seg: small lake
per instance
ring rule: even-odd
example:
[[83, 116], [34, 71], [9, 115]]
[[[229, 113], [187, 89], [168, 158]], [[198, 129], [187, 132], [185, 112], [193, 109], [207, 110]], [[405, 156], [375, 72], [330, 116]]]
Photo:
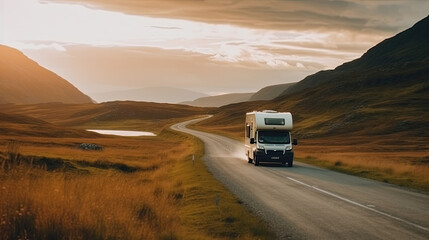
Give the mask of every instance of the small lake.
[[109, 135], [128, 136], [156, 136], [155, 134], [151, 132], [137, 131], [116, 130], [101, 130], [87, 129], [87, 131], [95, 132], [101, 134]]

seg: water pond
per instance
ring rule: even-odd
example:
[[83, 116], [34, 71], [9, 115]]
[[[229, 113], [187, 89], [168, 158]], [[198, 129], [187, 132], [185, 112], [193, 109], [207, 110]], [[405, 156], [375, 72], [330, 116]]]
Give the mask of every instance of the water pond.
[[151, 132], [137, 131], [116, 130], [103, 130], [87, 129], [87, 131], [95, 132], [101, 134], [109, 135], [128, 136], [156, 136], [155, 134]]

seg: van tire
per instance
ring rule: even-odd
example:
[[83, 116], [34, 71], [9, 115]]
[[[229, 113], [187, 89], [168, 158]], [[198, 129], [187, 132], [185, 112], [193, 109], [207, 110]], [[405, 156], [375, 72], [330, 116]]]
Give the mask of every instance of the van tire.
[[289, 160], [291, 161], [288, 161], [288, 167], [292, 167], [293, 165], [293, 160]]
[[249, 156], [248, 161], [248, 163], [252, 163], [253, 161]]
[[259, 166], [259, 161], [255, 155], [254, 156], [253, 162], [255, 166]]

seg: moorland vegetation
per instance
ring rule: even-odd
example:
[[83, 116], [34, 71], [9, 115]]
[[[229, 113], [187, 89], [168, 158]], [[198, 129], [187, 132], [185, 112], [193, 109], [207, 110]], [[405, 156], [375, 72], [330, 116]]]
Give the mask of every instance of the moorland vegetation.
[[[197, 113], [202, 113], [201, 109], [193, 108], [187, 112], [181, 109], [182, 118], [174, 118], [174, 106], [164, 113], [165, 118], [159, 119], [138, 116], [133, 118], [128, 115], [151, 110], [147, 105], [129, 102], [117, 104], [124, 106], [119, 114], [110, 106], [110, 113], [97, 109], [103, 105], [67, 105], [21, 106], [26, 115], [14, 113], [3, 114], [0, 136], [0, 210], [0, 239], [269, 239], [273, 237], [265, 225], [245, 210], [241, 203], [213, 178], [202, 162], [203, 146], [196, 138], [174, 132], [167, 127], [172, 123], [185, 120]], [[85, 127], [109, 129], [133, 129], [157, 132], [157, 137], [132, 137], [106, 136], [84, 131]], [[101, 146], [103, 150], [83, 150], [78, 147], [82, 143], [90, 143]], [[42, 116], [49, 121], [35, 120], [35, 116]], [[86, 115], [77, 114], [85, 110]], [[72, 128], [65, 125], [77, 124]]]

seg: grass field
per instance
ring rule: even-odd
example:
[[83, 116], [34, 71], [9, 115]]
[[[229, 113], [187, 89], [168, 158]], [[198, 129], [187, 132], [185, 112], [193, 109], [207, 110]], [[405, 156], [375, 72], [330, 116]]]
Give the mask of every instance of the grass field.
[[[30, 132], [35, 127], [20, 116], [20, 121], [14, 123], [16, 128], [20, 123], [20, 131], [13, 134], [0, 133], [0, 217], [0, 239], [272, 239], [273, 235], [264, 224], [245, 210], [240, 201], [233, 196], [219, 183], [209, 173], [200, 159], [203, 154], [203, 145], [193, 137], [174, 132], [167, 127], [173, 122], [185, 120], [186, 118], [167, 119], [162, 120], [146, 119], [88, 121], [74, 129], [68, 137], [54, 136], [44, 136], [40, 131], [36, 136], [22, 132]], [[84, 128], [98, 126], [107, 129], [151, 131], [157, 133], [157, 137], [125, 137], [91, 134], [80, 137], [79, 128]], [[104, 148], [100, 151], [82, 150], [77, 147], [82, 143], [94, 143]], [[55, 125], [59, 130], [63, 127]]]
[[410, 139], [406, 142], [395, 142], [396, 136], [389, 136], [369, 138], [350, 137], [348, 138], [340, 136], [327, 138], [313, 139], [303, 139], [295, 149], [297, 160], [319, 166], [346, 173], [376, 180], [422, 191], [429, 192], [429, 154], [424, 139], [418, 138]]

